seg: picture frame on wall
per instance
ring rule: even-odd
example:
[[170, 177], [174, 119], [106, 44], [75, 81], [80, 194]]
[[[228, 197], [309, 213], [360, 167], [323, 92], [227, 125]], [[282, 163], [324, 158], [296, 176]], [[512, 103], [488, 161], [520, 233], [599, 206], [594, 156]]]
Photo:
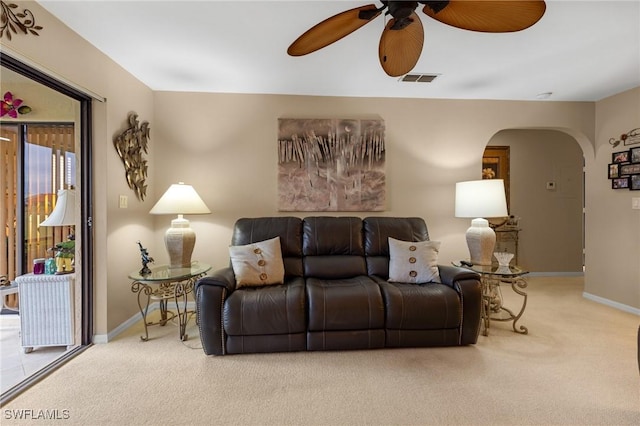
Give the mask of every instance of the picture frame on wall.
[[620, 165], [617, 163], [612, 163], [608, 165], [608, 178], [611, 179], [619, 178], [620, 176]]
[[625, 151], [615, 152], [612, 155], [612, 163], [626, 163], [630, 162], [630, 150]]
[[633, 163], [640, 163], [640, 147], [638, 147], [630, 149], [630, 162]]
[[629, 189], [632, 190], [640, 190], [640, 174], [634, 174], [636, 175], [631, 175], [629, 178]]
[[612, 189], [629, 189], [629, 184], [630, 180], [627, 176], [623, 178], [616, 178], [612, 179]]
[[510, 209], [510, 146], [486, 146], [482, 160], [482, 179], [502, 179], [504, 183], [508, 211]]
[[384, 120], [377, 118], [361, 119], [353, 118], [331, 119], [319, 118], [315, 119], [301, 118], [278, 118], [278, 136], [277, 145], [278, 167], [278, 212], [338, 212], [355, 211], [359, 212], [382, 211], [386, 210], [386, 178], [385, 165], [386, 157]]
[[629, 164], [620, 164], [618, 168], [618, 176], [614, 177], [628, 176], [636, 174], [640, 174], [640, 163], [633, 163]]

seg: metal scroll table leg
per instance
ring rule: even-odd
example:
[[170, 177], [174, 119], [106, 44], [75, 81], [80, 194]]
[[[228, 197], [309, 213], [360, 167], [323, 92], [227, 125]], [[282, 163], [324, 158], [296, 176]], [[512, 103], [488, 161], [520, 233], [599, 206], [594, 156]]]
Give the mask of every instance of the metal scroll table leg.
[[520, 325], [517, 329], [516, 324], [521, 317], [526, 307], [528, 294], [523, 290], [527, 288], [527, 282], [524, 278], [519, 278], [512, 281], [511, 286], [514, 292], [523, 297], [523, 302], [520, 310], [516, 316], [511, 313], [513, 320], [513, 330], [518, 333], [524, 334], [528, 334], [528, 329], [524, 326]]
[[[189, 338], [186, 332], [186, 327], [189, 319], [188, 302], [188, 294], [192, 292], [194, 287], [195, 281], [202, 275], [198, 275], [183, 282], [176, 283], [174, 296], [176, 305], [177, 314], [179, 319], [180, 333], [180, 337], [181, 341], [185, 341]], [[182, 302], [183, 310], [180, 309], [180, 305]]]
[[[131, 288], [132, 292], [137, 293], [137, 300], [143, 321], [145, 331], [145, 335], [139, 337], [144, 341], [148, 341], [148, 332], [147, 315], [150, 302], [150, 298], [152, 293], [151, 287], [143, 283], [136, 281], [134, 281]], [[146, 302], [144, 306], [140, 298], [146, 296]]]
[[484, 276], [482, 279], [482, 286], [483, 290], [481, 312], [483, 327], [483, 335], [488, 336], [492, 318], [491, 314], [499, 308], [501, 300], [497, 295], [496, 289], [499, 287], [499, 282], [489, 276]]
[[[175, 284], [175, 291], [174, 295], [176, 307], [177, 314], [179, 322], [179, 326], [180, 340], [185, 342], [188, 338], [186, 332], [186, 326], [188, 317], [187, 312], [187, 297], [186, 286], [181, 282]], [[181, 312], [180, 308], [181, 300], [183, 308]]]
[[484, 282], [482, 286], [483, 290], [482, 298], [481, 311], [482, 324], [483, 328], [482, 334], [487, 337], [489, 333], [490, 319], [490, 298], [488, 292], [489, 287], [488, 283]]
[[161, 318], [160, 323], [159, 321], [160, 326], [165, 326], [168, 320], [168, 304], [166, 299], [161, 299], [160, 301], [159, 299], [159, 303]]
[[524, 290], [527, 286], [527, 281], [523, 278], [519, 277], [514, 279], [501, 279], [502, 282], [510, 284], [513, 291], [517, 294], [523, 297], [523, 302], [518, 313], [516, 314], [511, 310], [501, 304], [493, 311], [497, 313], [502, 312], [507, 312], [508, 317], [491, 317], [492, 320], [504, 322], [508, 321], [512, 321], [513, 331], [522, 334], [528, 334], [528, 329], [524, 326], [521, 325], [517, 327], [516, 324], [523, 314], [526, 307], [528, 295]]

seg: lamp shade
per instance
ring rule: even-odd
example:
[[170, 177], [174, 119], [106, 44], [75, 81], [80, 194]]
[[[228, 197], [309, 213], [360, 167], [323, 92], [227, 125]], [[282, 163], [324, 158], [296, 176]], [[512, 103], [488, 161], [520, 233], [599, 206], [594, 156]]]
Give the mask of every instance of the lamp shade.
[[192, 186], [181, 183], [171, 185], [150, 211], [150, 214], [209, 214], [211, 212]]
[[75, 211], [75, 190], [63, 190], [58, 190], [58, 198], [54, 209], [48, 217], [47, 219], [40, 223], [40, 226], [57, 226], [74, 225], [76, 224]]
[[503, 217], [508, 215], [504, 185], [503, 179], [485, 179], [483, 180], [469, 181], [456, 183], [455, 202], [455, 216], [465, 218], [482, 218]]
[[455, 217], [474, 218], [466, 233], [466, 238], [472, 264], [487, 265], [491, 264], [492, 255], [496, 239], [495, 233], [490, 227], [486, 218], [508, 216], [503, 179], [488, 179], [456, 183], [455, 204]]

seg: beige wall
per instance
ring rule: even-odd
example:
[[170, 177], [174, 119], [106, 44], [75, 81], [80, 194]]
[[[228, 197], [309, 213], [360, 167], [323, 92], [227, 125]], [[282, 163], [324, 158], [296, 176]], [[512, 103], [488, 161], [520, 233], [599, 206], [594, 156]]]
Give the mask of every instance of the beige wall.
[[[136, 240], [151, 241], [154, 235], [153, 223], [148, 214], [155, 196], [152, 192], [144, 203], [136, 202], [134, 193], [128, 188], [124, 176], [124, 170], [112, 144], [113, 135], [127, 126], [126, 118], [130, 111], [136, 111], [142, 120], [148, 120], [152, 125], [153, 137], [153, 95], [151, 90], [145, 86], [103, 54], [67, 28], [35, 2], [20, 1], [20, 6], [28, 7], [36, 17], [37, 24], [44, 27], [39, 36], [14, 35], [11, 41], [4, 37], [0, 40], [1, 53], [12, 55], [62, 80], [67, 81], [107, 99], [105, 103], [93, 101], [94, 186], [93, 191], [94, 214], [95, 270], [94, 275], [95, 311], [94, 328], [96, 334], [103, 335], [120, 325], [137, 311], [137, 303], [131, 292], [127, 272], [139, 269], [140, 263]], [[129, 209], [119, 211], [117, 201], [119, 194], [129, 195]], [[149, 154], [149, 160], [153, 164], [154, 149]], [[149, 175], [149, 185], [153, 188], [153, 175]]]
[[[543, 131], [539, 128], [570, 128], [580, 135], [587, 151], [594, 151], [586, 140], [592, 138], [594, 105], [590, 103], [564, 103], [342, 98], [264, 95], [209, 94], [157, 92], [155, 96], [155, 113], [159, 135], [155, 142], [162, 148], [156, 157], [156, 181], [161, 188], [180, 180], [193, 184], [213, 211], [211, 216], [190, 217], [198, 236], [194, 257], [219, 267], [228, 264], [227, 249], [233, 223], [239, 216], [277, 215], [277, 119], [284, 117], [349, 117], [378, 116], [385, 120], [387, 149], [387, 215], [416, 215], [426, 218], [432, 239], [442, 240], [441, 258], [445, 263], [468, 256], [464, 236], [469, 220], [455, 218], [453, 212], [454, 185], [457, 181], [480, 178], [482, 152], [487, 144], [514, 143], [514, 178], [516, 207], [523, 218], [523, 226], [529, 223], [532, 227], [527, 234], [536, 234], [536, 243], [523, 246], [523, 253], [533, 271], [544, 272], [581, 272], [581, 198], [582, 150], [574, 138], [561, 131]], [[551, 194], [542, 189], [535, 203], [523, 199], [531, 190], [551, 179], [558, 181], [558, 189]], [[559, 235], [572, 240], [552, 247], [557, 251], [549, 250], [550, 239]], [[158, 228], [167, 227], [169, 217], [155, 222]], [[158, 232], [155, 247], [161, 247], [162, 237]], [[519, 174], [528, 162], [532, 169]], [[155, 256], [167, 259], [161, 249]], [[534, 174], [530, 185], [525, 176]], [[535, 129], [506, 131], [502, 129]]]
[[[506, 130], [498, 133], [492, 138], [489, 145], [510, 146], [510, 182], [511, 205], [510, 213], [520, 217], [519, 263], [531, 271], [539, 273], [583, 273], [583, 219], [582, 215], [583, 199], [583, 155], [582, 150], [574, 138], [563, 132], [552, 130]], [[546, 188], [547, 182], [555, 182], [555, 189], [550, 190]]]
[[[598, 159], [594, 159], [596, 105], [589, 103], [426, 100], [153, 92], [47, 13], [36, 3], [28, 2], [43, 29], [39, 38], [26, 36], [1, 41], [2, 49], [17, 53], [44, 69], [106, 98], [106, 103], [93, 102], [95, 275], [95, 334], [102, 335], [112, 332], [138, 312], [127, 274], [141, 267], [136, 241], [141, 239], [159, 263], [167, 260], [161, 238], [171, 218], [148, 216], [148, 211], [170, 183], [181, 181], [192, 183], [212, 210], [212, 215], [189, 217], [198, 235], [194, 257], [218, 267], [228, 264], [227, 248], [233, 222], [240, 216], [277, 215], [276, 173], [277, 169], [276, 146], [277, 119], [281, 117], [380, 117], [386, 121], [388, 208], [384, 215], [414, 215], [426, 218], [432, 239], [443, 241], [441, 256], [443, 263], [467, 256], [464, 236], [469, 220], [453, 218], [454, 182], [479, 178], [482, 152], [494, 135], [504, 129], [556, 129], [575, 137], [587, 159], [587, 170], [596, 169], [587, 179], [587, 208], [602, 212], [587, 218], [587, 292], [638, 308], [638, 214], [630, 211], [630, 195], [604, 190], [606, 165], [604, 149], [609, 136], [637, 126], [637, 95], [598, 103]], [[125, 126], [128, 112], [135, 111], [151, 124], [151, 136], [148, 199], [139, 203], [126, 184], [122, 165], [112, 145], [113, 135]], [[610, 227], [614, 221], [617, 232], [606, 234], [618, 245], [589, 252], [589, 242], [600, 241], [600, 228]], [[611, 206], [594, 207], [596, 198], [603, 196], [609, 198], [625, 197], [623, 214], [604, 213]], [[118, 209], [118, 195], [129, 195], [129, 209]], [[629, 256], [620, 261], [620, 248], [629, 249]], [[612, 123], [619, 120], [619, 113], [627, 116], [626, 122]], [[596, 188], [591, 196], [591, 184]]]
[[640, 197], [640, 191], [616, 190], [611, 189], [611, 182], [607, 178], [607, 164], [611, 162], [612, 153], [630, 148], [629, 146], [620, 146], [613, 148], [608, 142], [610, 138], [618, 139], [620, 135], [640, 126], [640, 87], [600, 101], [596, 103], [596, 159], [587, 165], [586, 182], [586, 266], [585, 293], [599, 300], [601, 298], [640, 309], [640, 210], [631, 210], [631, 197]]

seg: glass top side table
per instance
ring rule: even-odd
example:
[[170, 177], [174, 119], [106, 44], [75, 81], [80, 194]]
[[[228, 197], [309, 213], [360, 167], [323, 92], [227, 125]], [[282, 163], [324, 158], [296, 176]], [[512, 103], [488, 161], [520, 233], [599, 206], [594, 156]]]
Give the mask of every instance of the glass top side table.
[[[460, 262], [452, 262], [453, 266], [462, 267], [476, 272], [481, 275], [482, 293], [482, 307], [483, 335], [488, 336], [491, 320], [511, 322], [514, 332], [522, 334], [528, 334], [528, 329], [520, 324], [517, 328], [516, 324], [523, 314], [526, 307], [528, 297], [526, 290], [528, 285], [525, 276], [530, 272], [518, 266], [502, 266], [497, 264], [487, 265], [465, 265]], [[500, 284], [505, 283], [509, 284], [514, 292], [523, 298], [521, 307], [517, 314], [513, 311], [503, 305], [503, 299]]]
[[[193, 262], [190, 268], [171, 268], [167, 265], [161, 265], [150, 268], [152, 272], [143, 275], [138, 272], [131, 273], [128, 277], [132, 280], [131, 291], [137, 295], [139, 309], [142, 316], [145, 329], [145, 335], [141, 336], [141, 340], [148, 341], [148, 326], [155, 325], [164, 326], [169, 321], [177, 317], [180, 329], [180, 340], [187, 341], [186, 328], [189, 317], [187, 309], [187, 296], [193, 291], [194, 283], [211, 269], [210, 265], [197, 262]], [[161, 319], [156, 322], [149, 322], [147, 318], [148, 310], [151, 300], [157, 300], [160, 306]], [[168, 301], [175, 300], [176, 313], [168, 311]], [[182, 310], [180, 305], [182, 301]]]

